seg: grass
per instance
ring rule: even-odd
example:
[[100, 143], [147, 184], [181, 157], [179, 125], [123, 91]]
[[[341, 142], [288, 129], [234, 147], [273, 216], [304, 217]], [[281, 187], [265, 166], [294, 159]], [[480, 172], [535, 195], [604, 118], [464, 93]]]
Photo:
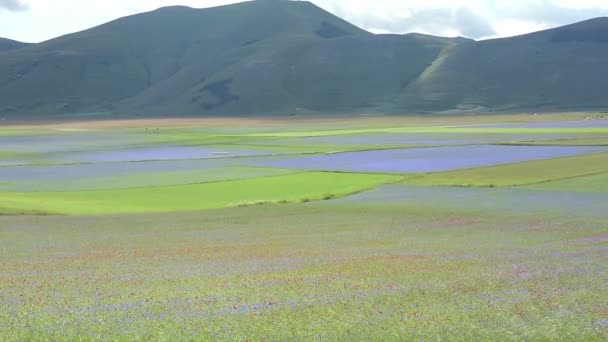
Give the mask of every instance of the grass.
[[28, 209], [19, 209], [3, 207], [0, 207], [0, 216], [13, 216], [34, 215], [56, 215], [56, 213], [47, 212], [38, 210]]
[[43, 134], [47, 135], [52, 133], [53, 132], [48, 130], [42, 129], [31, 129], [7, 127], [0, 127], [0, 137], [23, 136], [31, 136], [36, 135]]
[[[100, 340], [123, 341], [441, 341], [554, 341], [605, 341], [608, 337], [608, 267], [608, 232], [603, 204], [608, 182], [608, 153], [430, 174], [402, 176], [277, 170], [228, 166], [240, 159], [194, 171], [152, 172], [154, 165], [142, 163], [146, 172], [115, 177], [99, 172], [67, 180], [47, 180], [22, 178], [21, 167], [2, 167], [0, 171], [16, 180], [0, 189], [0, 341], [77, 341]], [[253, 149], [269, 143], [268, 151], [298, 153], [325, 148], [339, 151], [342, 146], [304, 144], [288, 137], [294, 132], [336, 135], [378, 130], [401, 132], [433, 131], [437, 136], [466, 127], [446, 127], [461, 119], [430, 119], [416, 127], [404, 123], [418, 121], [390, 119], [367, 124], [322, 125], [281, 123], [281, 127], [232, 123], [234, 127], [175, 128], [152, 130], [119, 127], [123, 133], [148, 146], [196, 144]], [[476, 128], [460, 138], [480, 137], [488, 131]], [[272, 142], [282, 130], [289, 136], [276, 145]], [[491, 186], [496, 188], [437, 187], [442, 185]], [[513, 117], [515, 121], [537, 120], [537, 116]], [[501, 129], [507, 142], [517, 137]], [[387, 183], [395, 183], [370, 192], [361, 192]], [[534, 184], [508, 190], [500, 186]]]
[[604, 193], [608, 192], [608, 172], [594, 175], [571, 178], [528, 186], [526, 188], [541, 190], [547, 190], [567, 192], [589, 192]]
[[283, 201], [297, 202], [319, 200], [329, 195], [340, 196], [362, 191], [385, 183], [397, 181], [399, 177], [384, 175], [375, 175], [319, 172], [312, 172], [281, 176], [211, 183], [127, 189], [55, 192], [0, 192], [0, 202], [9, 207], [27, 210], [35, 210], [74, 215], [93, 215], [127, 213], [188, 211], [199, 210], [241, 205], [245, 203], [267, 203]]
[[425, 215], [407, 208], [358, 205], [333, 205], [326, 202], [301, 205], [274, 205], [180, 214], [155, 214], [95, 217], [0, 217], [0, 327], [0, 340], [151, 340], [242, 341], [379, 340], [387, 341], [420, 340], [481, 341], [490, 340], [605, 340], [608, 328], [606, 317], [608, 282], [606, 270], [605, 227], [601, 222], [543, 222], [541, 217], [526, 221], [513, 216], [494, 216], [439, 212]]
[[[323, 153], [339, 151], [353, 151], [369, 149], [382, 149], [404, 147], [403, 145], [376, 143], [378, 144], [324, 144], [320, 143], [310, 144], [305, 144], [295, 141], [291, 143], [288, 141], [274, 142], [278, 137], [285, 138], [278, 132], [248, 133], [233, 134], [233, 133], [219, 134], [196, 130], [191, 128], [185, 129], [176, 129], [178, 128], [164, 129], [160, 128], [158, 131], [152, 130], [144, 131], [138, 130], [133, 133], [141, 136], [145, 142], [152, 144], [174, 144], [192, 146], [207, 146], [228, 147], [240, 149], [272, 152], [281, 153]], [[301, 134], [309, 134], [305, 132]]]
[[11, 151], [0, 151], [0, 160], [5, 159], [13, 159], [25, 157], [32, 155], [32, 153], [23, 152]]
[[202, 183], [276, 176], [296, 173], [296, 171], [280, 169], [230, 166], [208, 168], [183, 171], [167, 171], [138, 173], [134, 172], [128, 175], [97, 177], [88, 177], [83, 174], [84, 178], [76, 178], [60, 180], [31, 180], [0, 183], [0, 191], [55, 191], [59, 192], [85, 190], [120, 189], [139, 188]]
[[421, 126], [419, 127], [397, 127], [375, 128], [346, 129], [330, 130], [300, 131], [276, 132], [254, 133], [247, 135], [251, 137], [315, 137], [372, 133], [445, 133], [476, 134], [579, 134], [601, 134], [608, 133], [608, 127], [544, 128], [528, 128], [524, 127], [510, 128], [494, 128], [482, 127], [454, 126], [429, 126], [427, 127]]
[[192, 130], [193, 129], [164, 128], [159, 129], [140, 130], [131, 130], [131, 133], [141, 136], [143, 140], [149, 143], [160, 144], [200, 145], [223, 145], [246, 142], [251, 143], [258, 141], [270, 139], [266, 137], [250, 137], [234, 134], [216, 134]]
[[0, 159], [16, 157], [19, 156], [19, 152], [9, 151], [0, 151]]
[[535, 161], [479, 168], [452, 171], [428, 174], [406, 180], [406, 183], [416, 185], [472, 186], [489, 187], [498, 187], [531, 184], [600, 173], [608, 171], [608, 153], [600, 153], [580, 156]]

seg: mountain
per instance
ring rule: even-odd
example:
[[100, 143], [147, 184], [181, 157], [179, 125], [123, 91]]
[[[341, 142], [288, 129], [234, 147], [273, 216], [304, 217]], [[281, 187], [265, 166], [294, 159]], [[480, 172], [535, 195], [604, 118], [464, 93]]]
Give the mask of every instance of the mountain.
[[0, 37], [0, 53], [3, 52], [28, 46], [29, 44], [16, 41]]
[[305, 1], [257, 0], [237, 4], [205, 9], [170, 7], [119, 19], [97, 27], [36, 44], [3, 50], [0, 40], [0, 115], [19, 118], [70, 115], [164, 116], [335, 113], [365, 112], [402, 113], [423, 111], [588, 108], [608, 108], [608, 101], [602, 93], [608, 80], [602, 77], [608, 66], [604, 57], [608, 46], [607, 19], [599, 19], [519, 37], [477, 42], [463, 38], [444, 38], [418, 34], [396, 35], [373, 35]]
[[0, 56], [0, 113], [7, 115], [59, 115], [67, 113], [105, 113], [157, 115], [240, 114], [280, 114], [300, 112], [328, 112], [378, 109], [397, 100], [402, 90], [423, 72], [450, 42], [425, 37], [389, 35], [376, 36], [354, 26], [308, 2], [260, 0], [207, 9], [193, 9], [185, 7], [171, 7], [120, 19], [92, 29], [51, 40]]
[[418, 79], [409, 86], [398, 106], [431, 110], [441, 110], [458, 108], [467, 110], [508, 110], [531, 109], [539, 110], [568, 109], [608, 109], [608, 99], [605, 92], [608, 87], [608, 27], [608, 18], [598, 18], [575, 24], [516, 37], [483, 41], [455, 46], [449, 49]]

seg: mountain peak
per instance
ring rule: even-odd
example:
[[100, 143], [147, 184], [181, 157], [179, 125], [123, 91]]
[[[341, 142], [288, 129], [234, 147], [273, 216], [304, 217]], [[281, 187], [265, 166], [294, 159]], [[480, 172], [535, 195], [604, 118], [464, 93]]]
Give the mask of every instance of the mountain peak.
[[460, 36], [456, 37], [440, 37], [426, 34], [418, 33], [412, 32], [414, 33], [407, 33], [402, 36], [409, 37], [424, 40], [435, 41], [445, 43], [461, 43], [474, 42], [474, 40], [472, 39]]
[[173, 6], [167, 6], [161, 7], [155, 10], [154, 12], [163, 11], [182, 11], [193, 10], [194, 8], [188, 6], [182, 5], [175, 5]]

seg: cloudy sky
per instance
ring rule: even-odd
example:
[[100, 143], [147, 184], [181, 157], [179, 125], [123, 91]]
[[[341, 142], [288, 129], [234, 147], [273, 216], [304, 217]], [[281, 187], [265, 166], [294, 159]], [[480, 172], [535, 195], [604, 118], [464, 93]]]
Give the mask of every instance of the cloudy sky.
[[[510, 36], [562, 25], [600, 16], [608, 16], [608, 0], [311, 0], [316, 4], [333, 13], [361, 27], [376, 33], [397, 33], [418, 32], [446, 36], [464, 36], [479, 39]], [[232, 0], [35, 0], [0, 0], [0, 37], [4, 37], [29, 42], [38, 42], [64, 34], [81, 30], [124, 16], [150, 10], [169, 5], [183, 5], [202, 8], [237, 2]]]

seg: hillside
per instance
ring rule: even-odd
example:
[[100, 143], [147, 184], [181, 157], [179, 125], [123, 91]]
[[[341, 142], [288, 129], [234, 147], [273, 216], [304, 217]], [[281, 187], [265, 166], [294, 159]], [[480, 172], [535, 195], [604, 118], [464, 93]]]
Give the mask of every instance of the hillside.
[[401, 91], [421, 73], [449, 43], [422, 37], [404, 37], [395, 35], [375, 36], [350, 24], [307, 2], [257, 1], [206, 9], [171, 7], [120, 19], [98, 27], [4, 54], [0, 59], [0, 113], [6, 116], [41, 115], [59, 115], [73, 113], [106, 113], [155, 115], [241, 114], [350, 111], [379, 108], [398, 99]]
[[443, 110], [453, 108], [487, 110], [547, 109], [608, 109], [608, 98], [604, 95], [608, 85], [608, 58], [608, 18], [598, 18], [572, 25], [516, 37], [475, 42], [471, 44], [462, 44], [449, 49], [431, 68], [409, 87], [400, 103], [401, 106], [431, 110]]
[[478, 42], [462, 38], [443, 38], [418, 34], [398, 35], [373, 35], [305, 1], [258, 0], [207, 9], [171, 7], [119, 19], [91, 29], [0, 53], [0, 116], [18, 118], [69, 115], [146, 115], [150, 116], [231, 115], [320, 113], [441, 111], [450, 109], [487, 110], [578, 108], [606, 108], [608, 103], [601, 91], [608, 85], [601, 71], [608, 70], [606, 32], [608, 24], [604, 18], [520, 37]]
[[0, 52], [3, 52], [20, 48], [24, 47], [29, 45], [30, 44], [20, 42], [13, 40], [4, 38], [0, 38]]

